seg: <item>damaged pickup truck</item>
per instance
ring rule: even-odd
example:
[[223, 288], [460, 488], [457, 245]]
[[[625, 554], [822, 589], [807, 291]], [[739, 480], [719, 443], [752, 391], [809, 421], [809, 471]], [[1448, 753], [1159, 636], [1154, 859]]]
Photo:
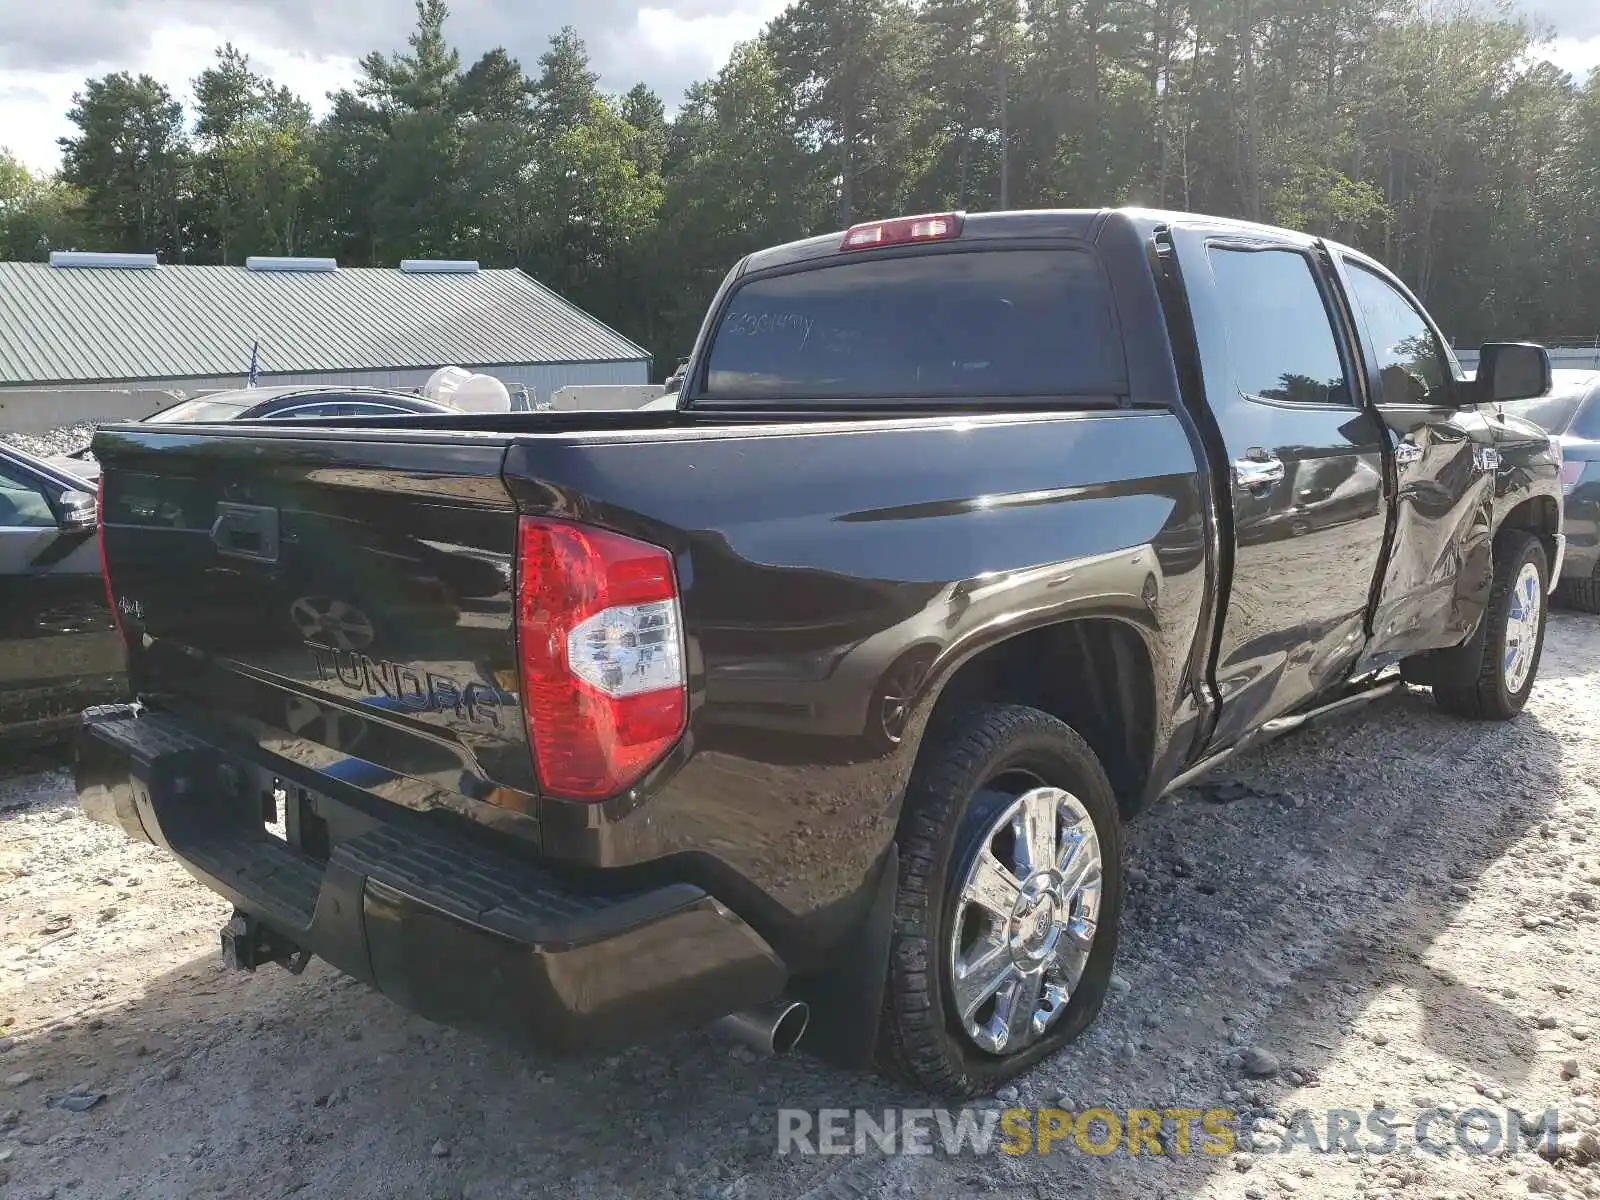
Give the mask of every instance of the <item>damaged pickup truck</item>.
[[100, 429], [102, 547], [138, 702], [85, 713], [76, 771], [85, 812], [163, 846], [237, 909], [222, 942], [239, 967], [320, 957], [431, 1019], [516, 1035], [552, 1051], [587, 1051], [715, 1023], [773, 1050], [799, 1046], [952, 1096], [984, 1093], [1075, 1039], [1101, 1009], [1118, 943], [1123, 824], [1156, 798], [1259, 741], [1416, 683], [1462, 718], [1514, 718], [1533, 688], [1562, 541], [1557, 446], [1500, 406], [1549, 387], [1549, 357], [1534, 345], [1490, 344], [1468, 380], [1427, 312], [1383, 266], [1348, 248], [1281, 229], [1144, 211], [1038, 211], [893, 219], [762, 251], [739, 262], [713, 300], [673, 409]]

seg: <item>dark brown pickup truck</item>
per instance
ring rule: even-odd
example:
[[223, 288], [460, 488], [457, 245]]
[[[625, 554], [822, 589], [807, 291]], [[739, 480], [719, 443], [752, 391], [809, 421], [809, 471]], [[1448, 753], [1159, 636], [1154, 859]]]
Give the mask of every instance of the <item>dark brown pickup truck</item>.
[[956, 1095], [986, 1091], [1074, 1039], [1100, 1010], [1118, 941], [1122, 824], [1155, 798], [1260, 740], [1414, 682], [1462, 717], [1513, 718], [1537, 675], [1548, 588], [1563, 552], [1556, 443], [1499, 406], [1549, 387], [1549, 357], [1532, 345], [1490, 345], [1470, 381], [1417, 301], [1382, 267], [1353, 250], [1292, 232], [1181, 214], [1103, 211], [946, 214], [879, 222], [750, 255], [714, 299], [673, 411], [543, 413], [101, 430], [103, 546], [139, 703], [86, 714], [78, 770], [84, 809], [164, 846], [239, 910], [223, 941], [239, 966], [318, 955], [431, 1018], [519, 1034], [551, 1049], [592, 1049], [713, 1022], [770, 1047], [800, 1045]]

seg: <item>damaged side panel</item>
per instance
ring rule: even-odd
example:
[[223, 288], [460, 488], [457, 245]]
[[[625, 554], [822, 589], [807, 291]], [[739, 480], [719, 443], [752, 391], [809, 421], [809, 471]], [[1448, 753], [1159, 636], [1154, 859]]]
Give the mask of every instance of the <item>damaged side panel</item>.
[[1489, 436], [1482, 417], [1472, 411], [1386, 407], [1379, 410], [1395, 446], [1412, 448], [1412, 457], [1400, 456], [1395, 464], [1397, 500], [1393, 516], [1394, 534], [1375, 613], [1369, 665], [1376, 666], [1410, 655], [1457, 645], [1474, 633], [1487, 604], [1491, 578], [1493, 470], [1486, 470], [1480, 450]]

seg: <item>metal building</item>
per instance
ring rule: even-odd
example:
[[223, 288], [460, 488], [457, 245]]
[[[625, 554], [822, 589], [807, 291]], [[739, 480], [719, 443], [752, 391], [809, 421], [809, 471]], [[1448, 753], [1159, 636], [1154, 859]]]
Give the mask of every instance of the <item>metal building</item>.
[[523, 384], [538, 399], [570, 384], [643, 384], [649, 379], [649, 353], [519, 270], [481, 270], [476, 262], [409, 260], [396, 269], [340, 267], [331, 259], [251, 258], [245, 267], [164, 265], [151, 255], [56, 252], [50, 264], [0, 262], [0, 395], [60, 389], [173, 389], [187, 394], [243, 386], [256, 348], [260, 384], [327, 383], [419, 388], [439, 366], [455, 365], [496, 376], [508, 385]]

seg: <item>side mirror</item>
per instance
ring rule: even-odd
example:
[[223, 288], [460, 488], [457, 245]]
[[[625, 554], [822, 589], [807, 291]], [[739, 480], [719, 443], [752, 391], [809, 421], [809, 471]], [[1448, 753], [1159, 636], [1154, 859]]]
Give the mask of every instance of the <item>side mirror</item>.
[[96, 528], [98, 516], [98, 503], [95, 495], [77, 490], [68, 490], [59, 494], [58, 501], [59, 518], [58, 527], [65, 532], [90, 530]]
[[1543, 347], [1529, 343], [1489, 343], [1481, 346], [1474, 390], [1476, 402], [1507, 402], [1540, 397], [1548, 392], [1552, 383], [1552, 369], [1548, 351]]

